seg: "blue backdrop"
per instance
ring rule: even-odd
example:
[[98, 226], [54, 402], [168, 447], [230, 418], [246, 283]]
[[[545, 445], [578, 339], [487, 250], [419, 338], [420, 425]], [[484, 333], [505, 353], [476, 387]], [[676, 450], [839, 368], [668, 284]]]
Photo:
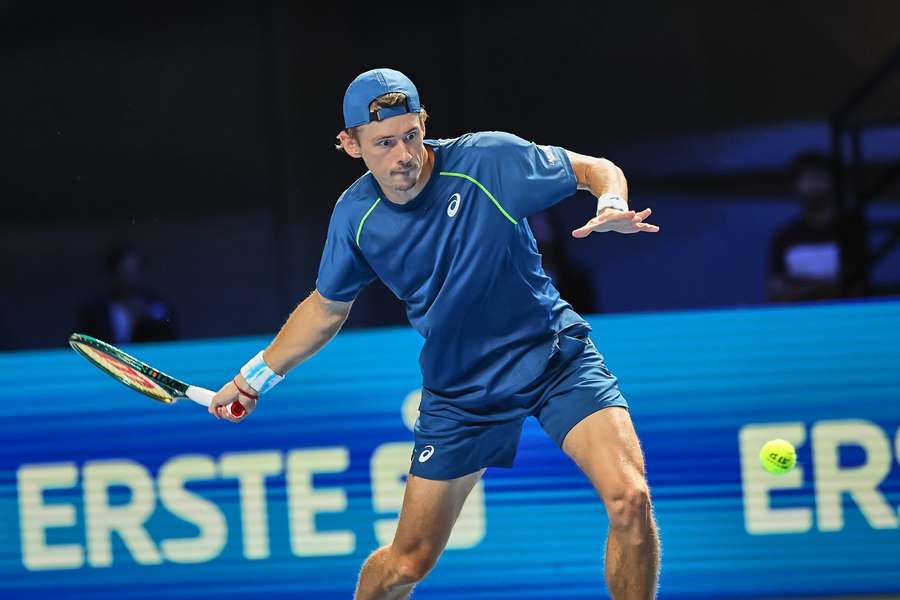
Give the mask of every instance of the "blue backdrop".
[[[0, 379], [7, 407], [0, 428], [0, 589], [2, 598], [350, 598], [361, 560], [392, 534], [411, 448], [409, 424], [415, 417], [420, 339], [409, 329], [343, 334], [264, 399], [251, 420], [239, 426], [213, 420], [192, 402], [166, 407], [122, 388], [68, 350], [0, 355]], [[594, 317], [594, 339], [620, 380], [646, 451], [649, 477], [664, 546], [661, 598], [729, 598], [900, 591], [900, 352], [900, 302], [730, 311]], [[604, 594], [601, 565], [606, 522], [602, 506], [582, 476], [532, 421], [525, 430], [514, 470], [492, 469], [471, 496], [449, 548], [416, 598], [598, 598]], [[268, 340], [262, 338], [133, 347], [144, 360], [194, 383], [215, 388]], [[798, 446], [799, 468], [779, 478], [761, 471], [756, 456], [763, 440], [787, 437]]]

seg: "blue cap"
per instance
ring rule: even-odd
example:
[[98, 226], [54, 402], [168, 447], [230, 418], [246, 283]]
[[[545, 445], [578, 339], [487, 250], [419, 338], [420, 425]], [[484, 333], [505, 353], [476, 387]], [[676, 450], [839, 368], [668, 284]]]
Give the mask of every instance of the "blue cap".
[[[417, 113], [421, 111], [421, 107], [417, 90], [413, 82], [402, 73], [393, 69], [381, 68], [364, 72], [355, 78], [348, 87], [345, 93], [343, 103], [343, 112], [345, 125], [347, 129], [375, 121], [380, 121], [392, 117], [412, 112]], [[370, 113], [369, 106], [374, 99], [385, 94], [395, 92], [404, 93], [407, 99], [405, 105], [383, 108]]]

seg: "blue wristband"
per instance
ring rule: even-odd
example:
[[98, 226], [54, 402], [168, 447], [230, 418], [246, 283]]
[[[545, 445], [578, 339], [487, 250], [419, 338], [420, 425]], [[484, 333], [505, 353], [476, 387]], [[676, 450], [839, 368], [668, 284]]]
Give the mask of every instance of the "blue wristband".
[[256, 356], [249, 361], [241, 368], [240, 372], [251, 388], [261, 394], [265, 393], [282, 381], [284, 377], [274, 372], [265, 362], [263, 358], [263, 351], [260, 351]]

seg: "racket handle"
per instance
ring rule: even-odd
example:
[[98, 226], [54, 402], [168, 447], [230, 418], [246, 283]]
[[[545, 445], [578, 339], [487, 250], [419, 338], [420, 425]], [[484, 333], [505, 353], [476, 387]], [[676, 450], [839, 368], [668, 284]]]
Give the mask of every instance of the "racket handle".
[[[195, 402], [204, 406], [209, 407], [215, 394], [213, 391], [197, 386], [189, 386], [185, 393], [186, 397]], [[239, 418], [243, 416], [246, 411], [242, 404], [238, 401], [234, 401], [229, 407], [231, 414], [235, 417]]]

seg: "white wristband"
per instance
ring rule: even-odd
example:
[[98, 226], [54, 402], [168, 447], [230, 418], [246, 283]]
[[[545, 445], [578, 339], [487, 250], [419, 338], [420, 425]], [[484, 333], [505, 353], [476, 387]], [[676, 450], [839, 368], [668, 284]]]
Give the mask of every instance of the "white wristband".
[[604, 193], [598, 198], [596, 215], [599, 215], [604, 208], [611, 208], [624, 212], [629, 210], [626, 201], [618, 195], [610, 193]]
[[254, 389], [257, 393], [262, 394], [268, 391], [283, 380], [284, 377], [274, 372], [265, 362], [263, 358], [263, 351], [260, 351], [257, 355], [245, 364], [240, 370], [241, 375], [243, 376], [249, 386]]

